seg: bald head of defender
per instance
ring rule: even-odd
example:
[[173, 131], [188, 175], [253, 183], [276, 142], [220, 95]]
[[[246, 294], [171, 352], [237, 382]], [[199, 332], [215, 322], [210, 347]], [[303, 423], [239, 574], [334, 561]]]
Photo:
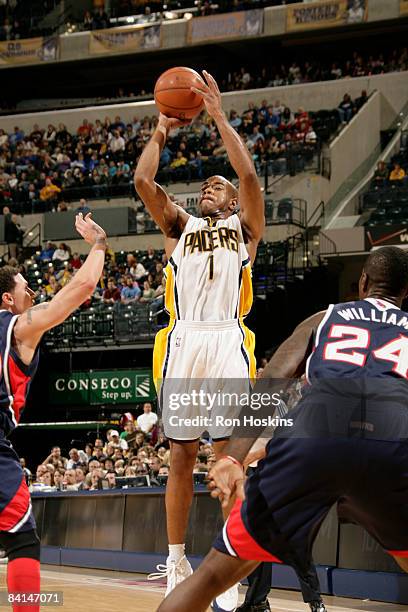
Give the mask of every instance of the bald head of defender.
[[236, 212], [238, 205], [238, 189], [227, 179], [219, 175], [215, 175], [205, 180], [201, 186], [198, 205], [202, 217], [211, 217], [226, 218], [231, 216]]
[[408, 295], [408, 253], [400, 248], [391, 246], [381, 248], [372, 252], [365, 262], [359, 283], [359, 291], [360, 299], [364, 299], [368, 297], [385, 298], [400, 306], [405, 297]]

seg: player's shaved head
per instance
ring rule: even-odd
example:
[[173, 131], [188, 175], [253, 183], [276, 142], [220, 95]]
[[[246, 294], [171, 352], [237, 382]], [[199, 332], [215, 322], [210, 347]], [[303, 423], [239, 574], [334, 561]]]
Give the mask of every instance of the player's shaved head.
[[363, 273], [360, 282], [360, 287], [363, 286], [363, 292], [367, 294], [373, 294], [374, 292], [385, 297], [404, 297], [408, 292], [408, 254], [400, 248], [391, 246], [379, 249], [371, 253], [364, 264]]

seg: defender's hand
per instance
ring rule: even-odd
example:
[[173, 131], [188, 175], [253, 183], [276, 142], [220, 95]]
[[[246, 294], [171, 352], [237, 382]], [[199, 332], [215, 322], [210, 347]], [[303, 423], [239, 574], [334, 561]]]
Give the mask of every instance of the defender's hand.
[[78, 213], [76, 217], [75, 227], [78, 232], [84, 239], [89, 244], [93, 245], [97, 242], [104, 242], [106, 239], [106, 234], [102, 227], [95, 223], [91, 218], [92, 213], [88, 213], [84, 219], [82, 213]]
[[211, 496], [220, 500], [222, 507], [227, 507], [231, 497], [235, 494], [241, 500], [245, 500], [244, 485], [244, 476], [243, 469], [227, 458], [221, 458], [212, 468], [209, 473], [209, 482], [208, 487], [211, 492]]
[[203, 73], [206, 83], [203, 84], [196, 87], [191, 87], [192, 91], [202, 96], [207, 110], [208, 114], [214, 118], [218, 115], [223, 115], [221, 95], [217, 82], [207, 71], [203, 71]]

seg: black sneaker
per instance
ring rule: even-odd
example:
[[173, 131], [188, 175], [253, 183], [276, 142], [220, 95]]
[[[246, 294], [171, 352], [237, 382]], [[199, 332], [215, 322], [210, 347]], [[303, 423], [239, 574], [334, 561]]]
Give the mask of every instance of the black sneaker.
[[240, 607], [236, 609], [236, 612], [270, 612], [270, 606], [268, 601], [264, 599], [264, 601], [258, 604], [249, 605], [244, 603]]
[[318, 602], [314, 602], [309, 604], [311, 612], [327, 612], [327, 610], [322, 600]]

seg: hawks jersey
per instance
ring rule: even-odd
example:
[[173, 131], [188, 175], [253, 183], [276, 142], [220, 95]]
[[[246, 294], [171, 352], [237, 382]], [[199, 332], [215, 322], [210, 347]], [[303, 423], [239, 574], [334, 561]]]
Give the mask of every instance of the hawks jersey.
[[181, 237], [165, 269], [166, 283], [165, 306], [172, 319], [191, 321], [220, 321], [244, 318], [249, 313], [253, 300], [250, 259], [244, 243], [240, 221], [236, 214], [230, 217], [213, 222], [208, 218], [189, 217]]
[[38, 367], [38, 353], [36, 353], [29, 367], [22, 362], [12, 345], [13, 333], [13, 328], [19, 316], [4, 310], [0, 310], [0, 429], [6, 436], [18, 425], [22, 411], [25, 405], [31, 381]]
[[408, 315], [396, 306], [382, 299], [368, 298], [364, 300], [334, 305], [330, 305], [316, 332], [314, 349], [307, 362], [306, 373], [309, 382], [319, 379], [362, 378], [397, 378], [408, 379]]

